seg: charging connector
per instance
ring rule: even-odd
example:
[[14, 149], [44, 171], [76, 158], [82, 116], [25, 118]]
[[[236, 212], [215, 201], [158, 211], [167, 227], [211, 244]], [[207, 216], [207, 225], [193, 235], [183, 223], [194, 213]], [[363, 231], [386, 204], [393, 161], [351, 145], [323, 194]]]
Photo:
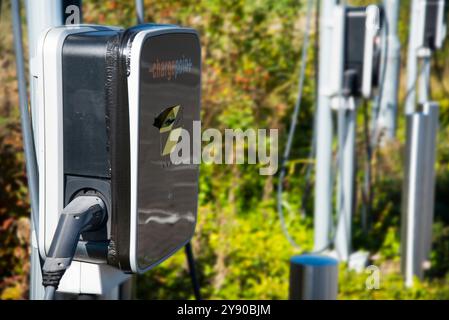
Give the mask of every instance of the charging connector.
[[106, 207], [102, 199], [96, 196], [79, 196], [71, 201], [64, 209], [59, 218], [57, 227], [46, 259], [42, 270], [43, 282], [45, 289], [45, 300], [52, 300], [62, 277], [72, 261], [75, 254], [78, 241], [82, 232], [90, 231], [94, 231], [104, 226], [107, 221], [107, 216]]

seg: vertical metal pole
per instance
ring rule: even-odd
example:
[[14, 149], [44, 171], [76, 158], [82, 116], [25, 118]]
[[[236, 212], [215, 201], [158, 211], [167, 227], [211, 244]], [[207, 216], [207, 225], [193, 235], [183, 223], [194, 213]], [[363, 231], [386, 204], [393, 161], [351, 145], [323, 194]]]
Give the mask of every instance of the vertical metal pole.
[[143, 0], [136, 0], [135, 3], [136, 7], [137, 21], [138, 24], [143, 24], [145, 20], [144, 17], [145, 17], [144, 12], [144, 5]]
[[380, 107], [379, 124], [384, 131], [386, 140], [394, 139], [396, 134], [397, 113], [398, 105], [398, 99], [400, 56], [400, 44], [398, 36], [399, 6], [401, 1], [397, 0], [384, 0], [384, 6], [386, 15], [387, 37], [386, 42], [387, 46], [385, 72], [385, 79], [382, 85], [382, 95], [380, 98]]
[[[21, 123], [27, 175], [30, 204], [31, 206], [31, 266], [30, 271], [32, 280], [41, 283], [40, 259], [37, 247], [37, 234], [34, 227], [39, 223], [38, 210], [38, 178], [36, 153], [33, 138], [33, 133], [30, 114], [28, 108], [28, 100], [24, 62], [21, 21], [20, 8], [20, 0], [11, 0], [12, 10], [14, 41], [16, 56], [16, 71], [18, 83], [19, 99], [21, 119]], [[30, 298], [43, 296], [43, 286], [30, 286]]]
[[434, 213], [435, 191], [435, 172], [436, 150], [439, 121], [439, 105], [436, 103], [430, 102], [423, 105], [423, 112], [428, 118], [429, 123], [427, 133], [427, 141], [425, 145], [426, 150], [423, 153], [426, 158], [425, 162], [426, 164], [423, 185], [424, 183], [424, 206], [423, 215], [425, 216], [425, 220], [423, 224], [423, 228], [425, 233], [424, 246], [424, 259], [428, 259], [430, 254], [432, 243], [432, 232]]
[[[35, 108], [39, 92], [37, 92], [36, 58], [37, 43], [41, 32], [49, 27], [62, 24], [61, 5], [61, 1], [45, 0], [36, 1], [34, 0], [26, 0], [26, 5], [28, 29], [28, 36], [30, 67], [30, 96], [31, 104], [30, 108], [32, 117], [32, 124], [35, 138], [37, 136], [37, 132], [39, 117], [38, 111], [36, 107]], [[39, 259], [39, 254], [37, 245], [38, 227], [33, 224], [31, 256], [30, 281], [30, 299], [34, 300], [43, 298], [43, 291], [41, 273]], [[34, 141], [35, 150], [39, 150], [38, 142], [36, 138]]]
[[341, 261], [348, 261], [352, 248], [351, 244], [352, 234], [352, 220], [354, 208], [354, 184], [355, 162], [355, 144], [356, 112], [356, 105], [353, 97], [348, 97], [342, 110], [339, 110], [339, 120], [338, 127], [339, 137], [339, 163], [337, 207], [337, 215], [338, 219], [337, 224], [335, 248]]
[[407, 142], [405, 158], [405, 177], [403, 186], [402, 207], [401, 232], [401, 266], [405, 279], [405, 284], [409, 287], [413, 285], [413, 277], [422, 278], [423, 272], [422, 265], [424, 261], [425, 233], [423, 227], [426, 222], [425, 215], [424, 199], [426, 170], [426, 157], [425, 153], [426, 149], [429, 117], [421, 113], [414, 113], [407, 116]]
[[329, 72], [330, 66], [329, 52], [332, 52], [332, 26], [333, 8], [336, 3], [335, 0], [321, 0], [320, 31], [319, 75], [319, 93], [317, 111], [317, 131], [315, 192], [314, 207], [314, 250], [317, 251], [327, 248], [329, 244], [329, 236], [331, 224], [332, 198], [331, 168], [332, 164], [332, 114], [330, 104], [330, 99], [326, 93], [330, 76]]
[[420, 73], [419, 78], [419, 103], [423, 105], [424, 104], [430, 101], [430, 82], [431, 60], [431, 56], [429, 51], [429, 54], [423, 57], [421, 62], [421, 66], [422, 70]]
[[412, 0], [410, 15], [409, 34], [408, 52], [407, 63], [407, 79], [405, 107], [405, 114], [408, 115], [414, 112], [415, 108], [416, 90], [415, 90], [418, 74], [417, 61], [418, 63], [417, 52], [417, 34], [419, 34], [418, 28], [420, 27], [419, 22], [419, 0]]
[[[33, 121], [33, 127], [36, 137], [39, 118], [38, 112], [35, 107], [37, 100], [37, 84], [36, 65], [37, 45], [41, 32], [53, 26], [62, 25], [63, 23], [62, 10], [62, 1], [42, 0], [37, 1], [33, 0], [26, 0], [26, 6], [28, 30], [29, 60], [30, 58], [30, 89], [31, 109]], [[36, 150], [39, 150], [38, 141], [35, 141]]]

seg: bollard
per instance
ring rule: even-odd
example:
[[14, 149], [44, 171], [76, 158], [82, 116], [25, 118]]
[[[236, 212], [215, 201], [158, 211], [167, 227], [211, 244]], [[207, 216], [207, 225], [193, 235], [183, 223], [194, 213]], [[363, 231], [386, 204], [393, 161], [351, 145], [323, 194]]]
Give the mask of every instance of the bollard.
[[413, 286], [413, 276], [423, 279], [423, 265], [430, 253], [434, 205], [435, 171], [434, 172], [436, 138], [438, 125], [438, 104], [429, 102], [424, 105], [423, 112], [413, 113], [407, 116], [407, 142], [405, 156], [405, 174], [403, 184], [401, 230], [401, 267], [407, 287]]
[[407, 287], [412, 286], [414, 275], [421, 279], [423, 274], [422, 263], [424, 259], [423, 248], [423, 236], [421, 227], [423, 224], [423, 196], [424, 164], [424, 146], [426, 142], [427, 118], [423, 113], [414, 113], [407, 116], [407, 140], [405, 158], [405, 174], [403, 184], [402, 207], [401, 232], [401, 267]]
[[435, 172], [436, 150], [437, 139], [439, 123], [439, 104], [435, 102], [426, 102], [423, 107], [423, 113], [429, 116], [429, 124], [427, 134], [427, 139], [425, 155], [427, 157], [426, 162], [428, 164], [426, 167], [424, 194], [425, 198], [424, 200], [425, 216], [425, 230], [424, 257], [428, 260], [431, 251], [432, 229], [434, 214], [435, 192]]
[[290, 261], [290, 281], [289, 300], [337, 300], [338, 280], [338, 261], [335, 259], [327, 256], [310, 254], [305, 254], [303, 255], [293, 256]]

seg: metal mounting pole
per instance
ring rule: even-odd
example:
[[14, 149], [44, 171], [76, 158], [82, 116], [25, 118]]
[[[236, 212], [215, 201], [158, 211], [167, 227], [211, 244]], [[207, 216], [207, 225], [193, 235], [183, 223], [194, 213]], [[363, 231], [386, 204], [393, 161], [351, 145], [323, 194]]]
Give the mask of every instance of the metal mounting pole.
[[421, 61], [421, 65], [422, 71], [420, 72], [419, 79], [419, 103], [422, 105], [430, 101], [430, 82], [431, 60], [431, 53], [429, 52], [426, 56], [422, 57]]
[[382, 85], [382, 95], [380, 98], [380, 111], [378, 123], [375, 125], [383, 129], [385, 138], [388, 140], [394, 139], [396, 134], [397, 113], [398, 103], [398, 97], [400, 62], [400, 42], [397, 34], [399, 18], [399, 10], [400, 0], [384, 0], [384, 5], [386, 17], [386, 26], [387, 37], [386, 42], [387, 48], [385, 66], [385, 79]]
[[424, 247], [424, 258], [428, 260], [432, 245], [432, 231], [434, 214], [435, 194], [435, 173], [436, 151], [439, 122], [439, 104], [434, 102], [429, 102], [424, 104], [423, 109], [423, 113], [428, 117], [429, 125], [428, 125], [426, 149], [423, 154], [426, 158], [426, 163], [429, 164], [425, 167], [426, 173], [425, 171], [424, 192], [424, 209], [423, 214], [425, 214], [424, 228], [425, 232]]
[[[39, 114], [36, 105], [38, 94], [37, 90], [36, 65], [36, 51], [38, 39], [41, 32], [49, 27], [62, 24], [62, 10], [60, 1], [46, 0], [34, 1], [36, 0], [26, 0], [26, 6], [28, 30], [28, 36], [30, 67], [30, 98], [31, 104], [30, 109], [32, 117], [32, 125], [35, 137], [38, 135], [37, 131], [39, 118]], [[30, 288], [30, 300], [42, 299], [44, 291], [42, 285], [42, 278], [39, 260], [40, 260], [37, 244], [37, 226], [32, 225], [33, 230], [31, 248]], [[39, 150], [38, 140], [34, 139], [35, 150]]]
[[[40, 268], [41, 263], [37, 247], [37, 233], [34, 228], [39, 224], [38, 209], [38, 175], [37, 162], [32, 128], [31, 117], [28, 108], [28, 99], [24, 64], [23, 45], [20, 8], [20, 0], [14, 0], [10, 2], [12, 6], [11, 10], [13, 22], [14, 41], [16, 57], [16, 71], [18, 83], [19, 99], [24, 152], [25, 156], [26, 169], [28, 184], [29, 196], [31, 208], [31, 262], [30, 272], [32, 281], [40, 282], [41, 276]], [[39, 297], [43, 295], [43, 286], [30, 286], [30, 297]]]
[[419, 34], [418, 29], [420, 27], [419, 22], [419, 0], [412, 0], [410, 16], [409, 33], [408, 51], [407, 62], [407, 80], [405, 106], [405, 114], [408, 115], [415, 111], [416, 97], [416, 82], [418, 78], [418, 70], [417, 66], [418, 60], [417, 54], [418, 54], [417, 42], [418, 40], [416, 35]]
[[424, 216], [425, 211], [423, 197], [424, 191], [425, 169], [426, 161], [424, 153], [426, 142], [426, 133], [428, 130], [428, 125], [427, 116], [422, 113], [414, 113], [407, 116], [407, 141], [405, 157], [405, 178], [403, 184], [401, 231], [401, 266], [405, 279], [405, 284], [409, 287], [413, 285], [413, 277], [416, 276], [422, 279], [423, 271], [422, 264], [424, 260], [424, 244], [423, 225], [425, 221]]
[[423, 112], [417, 112], [407, 116], [407, 138], [405, 172], [405, 176], [403, 188], [402, 213], [402, 240], [401, 245], [402, 269], [407, 286], [412, 286], [414, 275], [421, 279], [423, 275], [423, 263], [428, 259], [431, 248], [431, 242], [434, 206], [435, 182], [435, 165], [439, 107], [437, 103], [424, 103]]
[[329, 237], [331, 225], [332, 201], [332, 170], [332, 113], [330, 105], [330, 99], [327, 93], [329, 85], [329, 77], [330, 64], [329, 54], [332, 50], [332, 31], [333, 9], [336, 3], [336, 0], [321, 0], [320, 31], [319, 73], [318, 85], [319, 87], [318, 93], [319, 95], [318, 100], [316, 126], [317, 126], [316, 167], [314, 210], [314, 250], [317, 251], [323, 250], [329, 246]]

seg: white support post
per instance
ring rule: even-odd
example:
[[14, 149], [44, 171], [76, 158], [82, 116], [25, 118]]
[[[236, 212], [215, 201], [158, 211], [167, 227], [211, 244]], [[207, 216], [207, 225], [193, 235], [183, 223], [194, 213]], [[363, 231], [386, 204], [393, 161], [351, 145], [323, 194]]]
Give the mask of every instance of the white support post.
[[425, 231], [424, 248], [424, 258], [427, 259], [429, 258], [432, 245], [432, 231], [434, 215], [435, 193], [435, 165], [437, 152], [436, 151], [439, 123], [439, 104], [434, 102], [429, 102], [424, 104], [423, 108], [423, 112], [428, 118], [429, 123], [428, 127], [426, 147], [424, 154], [426, 158], [425, 176], [424, 187], [424, 209], [423, 213], [425, 216], [425, 221], [423, 227]]
[[409, 34], [408, 50], [407, 63], [407, 78], [405, 106], [405, 114], [408, 115], [412, 114], [415, 110], [416, 100], [416, 84], [419, 75], [417, 66], [418, 64], [418, 40], [417, 38], [420, 33], [418, 28], [422, 27], [419, 20], [419, 0], [412, 0], [410, 15]]
[[430, 83], [431, 61], [431, 56], [430, 51], [426, 56], [422, 57], [421, 65], [422, 71], [420, 71], [419, 82], [419, 103], [422, 105], [430, 101]]
[[425, 238], [423, 226], [425, 222], [424, 215], [425, 210], [423, 201], [425, 173], [425, 154], [426, 134], [428, 126], [427, 116], [422, 113], [413, 113], [407, 116], [407, 138], [405, 172], [405, 177], [403, 185], [402, 208], [401, 231], [401, 267], [405, 280], [405, 284], [408, 288], [412, 286], [414, 277], [422, 278], [423, 274], [424, 250], [424, 240]]
[[[437, 138], [439, 109], [438, 104], [430, 101], [430, 79], [432, 51], [428, 48], [419, 45], [419, 40], [424, 37], [424, 17], [425, 4], [419, 0], [413, 0], [411, 12], [409, 47], [406, 107], [407, 121], [407, 143], [405, 173], [402, 204], [402, 271], [404, 275], [406, 286], [412, 286], [414, 276], [422, 278], [424, 269], [423, 264], [429, 257], [431, 246], [432, 227], [434, 211], [435, 177], [436, 143]], [[423, 107], [423, 112], [416, 112], [416, 84], [419, 84], [419, 92], [418, 101]]]
[[[41, 32], [50, 27], [63, 24], [62, 17], [61, 1], [45, 0], [26, 0], [26, 7], [28, 30], [29, 58], [30, 74], [29, 79], [30, 95], [32, 120], [34, 136], [38, 136], [37, 127], [38, 129], [39, 114], [35, 107], [37, 102], [37, 80], [35, 76], [36, 62], [35, 64], [37, 43]], [[39, 261], [39, 254], [37, 244], [37, 240], [38, 236], [37, 231], [38, 226], [33, 225], [32, 238], [30, 280], [30, 299], [39, 300], [43, 298], [43, 291], [41, 273]], [[39, 147], [37, 139], [34, 139], [35, 149], [38, 153]]]
[[407, 141], [405, 171], [402, 205], [402, 232], [401, 243], [402, 271], [404, 275], [406, 286], [412, 286], [414, 276], [422, 279], [424, 268], [424, 263], [429, 257], [431, 246], [435, 188], [435, 172], [436, 144], [438, 128], [438, 118], [439, 108], [437, 103], [426, 103], [422, 112], [417, 112], [407, 116]]
[[[35, 72], [37, 49], [37, 44], [41, 33], [45, 30], [51, 27], [61, 25], [63, 24], [62, 7], [62, 1], [46, 0], [41, 0], [37, 1], [33, 0], [26, 0], [26, 12], [28, 31], [29, 57], [30, 61], [30, 92], [31, 108], [33, 120], [33, 127], [36, 137], [39, 117], [35, 108], [37, 91], [36, 85]], [[38, 150], [38, 146], [36, 144], [36, 150]]]
[[385, 15], [386, 21], [386, 36], [387, 38], [385, 42], [387, 47], [385, 61], [385, 66], [380, 67], [385, 69], [384, 84], [381, 83], [382, 90], [380, 100], [380, 111], [378, 123], [375, 124], [377, 128], [383, 131], [385, 139], [388, 140], [394, 139], [396, 135], [397, 114], [398, 104], [398, 97], [400, 62], [400, 44], [398, 36], [399, 8], [400, 2], [399, 0], [384, 0]]
[[316, 168], [314, 210], [314, 251], [322, 250], [328, 247], [331, 224], [332, 202], [332, 131], [332, 113], [330, 103], [330, 98], [328, 94], [330, 74], [330, 64], [329, 53], [332, 52], [332, 31], [333, 9], [336, 3], [336, 0], [321, 0], [320, 29], [319, 77], [318, 101], [316, 127], [317, 125]]

